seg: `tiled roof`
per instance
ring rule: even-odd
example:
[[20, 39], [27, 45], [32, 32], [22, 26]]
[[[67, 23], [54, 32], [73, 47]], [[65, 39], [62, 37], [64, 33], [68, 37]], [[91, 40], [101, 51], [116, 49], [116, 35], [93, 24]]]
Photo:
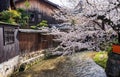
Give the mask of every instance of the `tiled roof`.
[[[54, 7], [58, 8], [59, 10], [60, 6], [51, 2], [47, 0], [39, 0], [39, 1], [47, 3]], [[14, 0], [16, 4], [23, 1], [27, 1], [25, 0]]]

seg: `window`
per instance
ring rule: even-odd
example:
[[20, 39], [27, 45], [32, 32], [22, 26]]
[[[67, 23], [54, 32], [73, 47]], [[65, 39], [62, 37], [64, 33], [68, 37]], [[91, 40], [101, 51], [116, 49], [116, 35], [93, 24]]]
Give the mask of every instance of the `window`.
[[4, 27], [4, 31], [3, 29], [4, 33], [3, 31], [4, 35], [4, 45], [6, 45], [14, 43], [15, 39], [14, 34], [15, 29], [10, 27]]
[[30, 15], [30, 19], [33, 23], [35, 20], [35, 15], [33, 14]]
[[40, 13], [38, 13], [38, 21], [41, 21], [42, 17]]

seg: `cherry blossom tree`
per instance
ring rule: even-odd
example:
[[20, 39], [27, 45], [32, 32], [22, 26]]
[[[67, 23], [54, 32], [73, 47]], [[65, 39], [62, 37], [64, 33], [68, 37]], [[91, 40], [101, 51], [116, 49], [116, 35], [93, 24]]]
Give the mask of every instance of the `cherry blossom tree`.
[[[60, 45], [53, 51], [57, 51], [61, 50], [64, 51], [64, 54], [69, 54], [75, 52], [77, 52], [85, 50], [96, 50], [94, 51], [106, 50], [107, 47], [104, 46], [110, 45], [107, 43], [113, 42], [113, 41], [116, 36], [116, 32], [115, 34], [114, 29], [117, 33], [118, 32], [118, 28], [120, 25], [120, 1], [118, 0], [80, 0], [79, 4], [77, 4], [77, 5], [74, 9], [78, 8], [78, 7], [82, 8], [81, 12], [77, 12], [77, 14], [73, 14], [71, 13], [73, 17], [79, 17], [79, 19], [76, 19], [80, 22], [79, 24], [75, 24], [75, 26], [71, 26], [71, 28], [70, 30], [66, 32], [62, 32], [59, 30], [53, 30], [53, 32], [51, 33], [58, 35], [57, 41], [61, 41]], [[72, 4], [72, 1], [71, 2]], [[106, 45], [103, 45], [104, 44]]]
[[120, 23], [120, 13], [119, 15], [120, 11], [120, 0], [82, 0], [83, 4], [83, 12], [85, 16], [94, 20], [94, 22], [95, 22], [103, 29], [105, 29], [105, 25], [109, 25], [114, 29], [116, 30], [117, 28], [115, 27], [119, 27]]

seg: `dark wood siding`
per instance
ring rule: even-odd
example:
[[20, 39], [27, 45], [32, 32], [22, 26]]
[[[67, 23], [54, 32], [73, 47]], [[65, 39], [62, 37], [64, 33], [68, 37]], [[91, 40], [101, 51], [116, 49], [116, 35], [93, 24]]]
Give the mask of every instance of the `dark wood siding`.
[[40, 33], [26, 33], [22, 32], [24, 33], [20, 32], [19, 35], [19, 42], [21, 54], [27, 53], [34, 52], [44, 49], [51, 48], [53, 47], [53, 36], [51, 35], [43, 35]]
[[16, 7], [18, 8], [22, 8], [30, 10], [36, 10], [40, 12], [47, 13], [45, 14], [51, 15], [55, 13], [55, 11], [59, 11], [59, 8], [58, 8], [47, 2], [43, 0], [28, 0], [30, 5], [30, 7], [28, 8], [26, 8], [25, 4], [24, 4], [26, 0], [22, 0], [24, 1], [19, 1], [15, 3]]
[[30, 21], [30, 25], [29, 23], [30, 27], [32, 24], [32, 26], [37, 24], [41, 22], [41, 20], [47, 20], [48, 22], [48, 24], [55, 24], [60, 22], [58, 21], [52, 16], [56, 14], [57, 11], [57, 13], [60, 12], [60, 9], [59, 9], [51, 4], [46, 2], [42, 0], [28, 0], [30, 4], [30, 7], [28, 8], [27, 9], [24, 3], [25, 3], [25, 0], [22, 1], [20, 1], [16, 2], [16, 8], [23, 8], [27, 10], [25, 11], [30, 11], [27, 13], [32, 14], [29, 21]]
[[30, 52], [35, 51], [39, 48], [37, 48], [38, 42], [38, 34], [32, 33], [19, 33], [19, 40], [20, 44], [19, 42], [20, 48], [21, 53], [25, 53], [28, 52], [26, 53]]

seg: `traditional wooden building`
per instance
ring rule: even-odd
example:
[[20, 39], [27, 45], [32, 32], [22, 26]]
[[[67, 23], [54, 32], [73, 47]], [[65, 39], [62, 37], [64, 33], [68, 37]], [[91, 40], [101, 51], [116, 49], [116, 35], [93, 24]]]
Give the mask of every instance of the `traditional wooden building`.
[[19, 41], [20, 51], [23, 52], [29, 52], [38, 51], [42, 49], [45, 49], [53, 47], [52, 45], [53, 43], [53, 41], [52, 41], [54, 37], [52, 36], [54, 35], [46, 34], [50, 31], [37, 30], [29, 29], [19, 29]]
[[14, 72], [15, 66], [16, 68], [19, 62], [19, 44], [17, 36], [18, 32], [18, 26], [16, 25], [7, 24], [3, 23], [0, 23], [0, 76], [3, 77], [8, 77], [6, 76], [12, 73], [13, 70]]
[[26, 7], [25, 2], [27, 0], [15, 0], [15, 4], [16, 8], [22, 8], [27, 10], [25, 11], [28, 11], [30, 15], [30, 25], [38, 24], [41, 20], [47, 20], [49, 24], [54, 24], [59, 22], [53, 17], [53, 16], [59, 12], [60, 12], [60, 8], [59, 10], [60, 7], [57, 5], [47, 0], [28, 0], [30, 6], [28, 7]]
[[20, 50], [20, 54], [23, 58], [27, 55], [28, 56], [32, 54], [30, 53], [35, 53], [35, 54], [44, 49], [53, 48], [53, 40], [54, 36], [46, 33], [49, 33], [49, 31], [40, 30], [26, 29], [19, 29], [19, 42]]
[[6, 24], [0, 23], [0, 63], [1, 63], [10, 59], [11, 58], [12, 58], [18, 55], [19, 53], [19, 47], [17, 35], [18, 29], [16, 28], [19, 28], [15, 25]]

